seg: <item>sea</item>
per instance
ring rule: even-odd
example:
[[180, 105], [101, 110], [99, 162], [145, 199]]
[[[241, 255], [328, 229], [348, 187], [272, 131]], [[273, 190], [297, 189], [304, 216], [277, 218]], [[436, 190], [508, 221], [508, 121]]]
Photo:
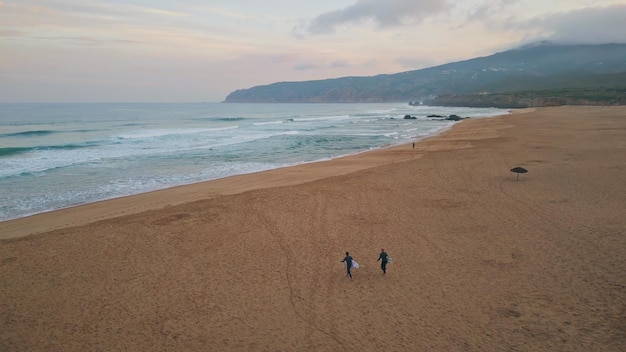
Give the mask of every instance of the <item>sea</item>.
[[[187, 184], [336, 158], [394, 145], [413, 142], [441, 132], [455, 123], [431, 115], [479, 118], [507, 114], [508, 110], [489, 108], [458, 108], [412, 105], [401, 103], [360, 104], [252, 104], [206, 103], [4, 103], [0, 105], [0, 222], [48, 211]], [[405, 115], [410, 115], [416, 119], [404, 119]]]

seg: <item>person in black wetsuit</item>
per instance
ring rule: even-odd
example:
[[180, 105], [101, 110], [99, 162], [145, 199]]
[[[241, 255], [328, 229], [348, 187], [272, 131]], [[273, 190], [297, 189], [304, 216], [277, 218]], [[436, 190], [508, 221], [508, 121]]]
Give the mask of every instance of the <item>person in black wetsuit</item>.
[[388, 261], [388, 254], [383, 250], [385, 249], [381, 249], [381, 253], [380, 253], [378, 258], [377, 261], [380, 260], [382, 260], [381, 264], [381, 268], [383, 272], [383, 274], [386, 274], [386, 268]]
[[351, 280], [352, 278], [351, 272], [352, 262], [353, 258], [349, 255], [349, 252], [345, 252], [346, 256], [345, 257], [341, 262], [346, 262], [346, 268], [347, 276], [349, 276]]

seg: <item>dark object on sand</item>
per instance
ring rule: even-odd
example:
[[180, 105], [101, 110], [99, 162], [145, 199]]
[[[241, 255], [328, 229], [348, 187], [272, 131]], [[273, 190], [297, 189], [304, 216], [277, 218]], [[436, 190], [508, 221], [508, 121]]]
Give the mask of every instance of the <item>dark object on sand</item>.
[[517, 180], [519, 180], [519, 174], [523, 173], [527, 173], [529, 171], [522, 167], [516, 167], [510, 170], [511, 171], [517, 174]]

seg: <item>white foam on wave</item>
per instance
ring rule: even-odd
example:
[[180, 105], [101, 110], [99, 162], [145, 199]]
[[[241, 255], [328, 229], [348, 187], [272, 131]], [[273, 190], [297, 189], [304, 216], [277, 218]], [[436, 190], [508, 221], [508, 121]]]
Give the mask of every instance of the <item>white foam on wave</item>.
[[300, 131], [294, 130], [288, 130], [290, 131], [286, 131], [276, 134], [277, 135], [296, 135], [300, 134]]
[[[0, 177], [6, 177], [47, 172], [51, 170], [85, 164], [94, 163], [94, 167], [106, 166], [106, 160], [125, 159], [146, 156], [173, 155], [195, 150], [208, 150], [232, 145], [250, 143], [280, 135], [296, 135], [300, 133], [297, 129], [277, 132], [219, 134], [213, 138], [201, 135], [194, 139], [183, 137], [166, 140], [157, 137], [180, 135], [180, 133], [147, 133], [144, 138], [128, 138], [89, 148], [84, 148], [65, 150], [35, 150], [28, 155], [11, 158], [4, 158], [0, 163]], [[234, 128], [225, 128], [221, 129], [202, 129], [203, 132], [216, 132], [234, 130]], [[198, 133], [199, 129], [195, 129], [193, 133]]]
[[199, 134], [204, 133], [221, 131], [234, 130], [239, 128], [239, 126], [226, 126], [228, 127], [205, 128], [161, 129], [157, 129], [137, 130], [118, 135], [113, 138], [122, 139], [140, 139], [157, 138], [167, 136], [183, 135], [192, 134]]
[[388, 137], [396, 137], [400, 134], [397, 132], [392, 132], [390, 133], [384, 133], [383, 136]]
[[269, 121], [265, 122], [261, 122], [253, 123], [252, 125], [258, 126], [269, 125], [277, 125], [282, 124], [285, 122], [283, 121]]
[[292, 118], [291, 120], [295, 122], [311, 122], [331, 120], [346, 120], [355, 118], [349, 115], [336, 115], [334, 116], [326, 116], [308, 117], [304, 117]]

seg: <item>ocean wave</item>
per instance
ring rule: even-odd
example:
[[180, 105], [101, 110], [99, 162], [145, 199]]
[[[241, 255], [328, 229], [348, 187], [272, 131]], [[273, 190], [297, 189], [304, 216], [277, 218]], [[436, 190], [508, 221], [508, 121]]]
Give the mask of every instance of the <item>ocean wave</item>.
[[208, 132], [223, 131], [238, 129], [240, 126], [226, 126], [228, 127], [204, 128], [198, 128], [176, 129], [158, 129], [140, 130], [128, 132], [114, 137], [112, 138], [116, 139], [143, 139], [158, 138], [167, 136], [171, 136], [204, 133]]
[[32, 150], [32, 148], [22, 147], [7, 147], [3, 148], [0, 148], [0, 157], [12, 156], [18, 154], [27, 152], [31, 150]]
[[269, 125], [273, 125], [282, 124], [285, 122], [281, 121], [269, 121], [265, 122], [259, 122], [251, 124], [253, 125], [258, 126]]
[[211, 118], [211, 120], [224, 121], [239, 121], [247, 119], [243, 117], [220, 117], [218, 118]]
[[0, 134], [0, 137], [36, 137], [48, 135], [52, 134], [57, 132], [50, 130], [32, 130], [30, 131], [25, 131], [21, 132], [9, 133]]
[[209, 122], [214, 122], [218, 121], [225, 122], [235, 122], [240, 121], [247, 120], [250, 118], [235, 116], [230, 117], [226, 116], [212, 116], [206, 117], [208, 116], [205, 116], [201, 117], [194, 117], [189, 119], [190, 121]]
[[349, 115], [335, 115], [333, 116], [327, 116], [305, 117], [291, 118], [287, 121], [294, 122], [313, 122], [317, 121], [338, 120], [346, 120], [353, 119], [355, 118]]
[[89, 142], [80, 144], [72, 144], [49, 146], [44, 146], [13, 148], [0, 148], [0, 178], [33, 175], [38, 175], [56, 169], [88, 163], [96, 161], [100, 161], [107, 157], [104, 150], [99, 147], [102, 145], [95, 142]]
[[0, 157], [4, 157], [16, 155], [25, 153], [41, 151], [66, 150], [72, 150], [84, 148], [88, 148], [94, 146], [90, 143], [83, 144], [70, 144], [62, 145], [46, 146], [24, 147], [10, 147], [0, 148]]

